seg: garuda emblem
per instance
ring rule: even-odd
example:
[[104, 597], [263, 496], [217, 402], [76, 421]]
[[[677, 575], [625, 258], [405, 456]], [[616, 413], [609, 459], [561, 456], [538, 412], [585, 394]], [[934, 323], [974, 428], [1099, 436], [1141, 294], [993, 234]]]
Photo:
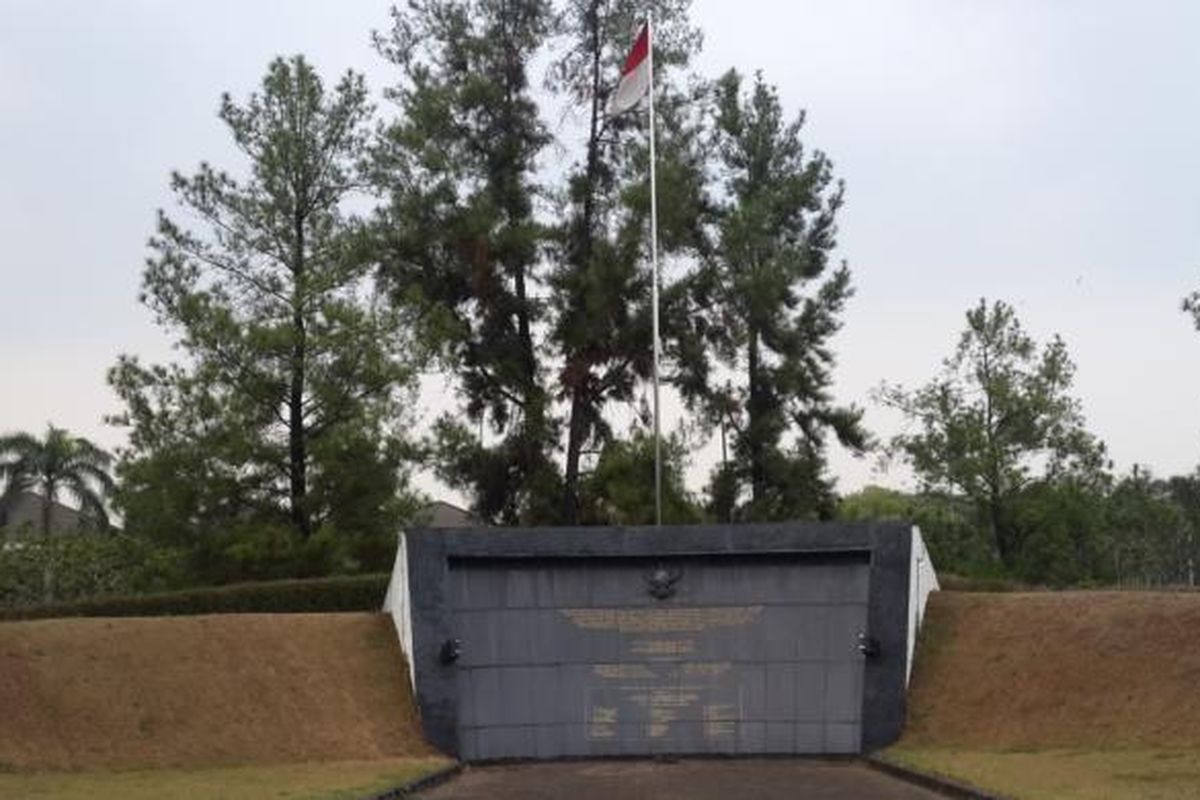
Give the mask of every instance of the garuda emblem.
[[659, 563], [645, 577], [648, 594], [659, 600], [665, 600], [674, 595], [676, 590], [676, 585], [682, 574], [682, 570], [678, 568], [669, 568]]

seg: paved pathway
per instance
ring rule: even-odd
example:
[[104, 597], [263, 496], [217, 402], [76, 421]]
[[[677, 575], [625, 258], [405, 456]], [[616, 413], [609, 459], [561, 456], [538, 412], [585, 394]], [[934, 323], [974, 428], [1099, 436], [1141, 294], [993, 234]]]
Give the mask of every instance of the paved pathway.
[[646, 800], [800, 800], [933, 800], [941, 796], [895, 779], [858, 762], [797, 759], [684, 760], [674, 761], [574, 761], [471, 767], [449, 782], [419, 795], [424, 800]]

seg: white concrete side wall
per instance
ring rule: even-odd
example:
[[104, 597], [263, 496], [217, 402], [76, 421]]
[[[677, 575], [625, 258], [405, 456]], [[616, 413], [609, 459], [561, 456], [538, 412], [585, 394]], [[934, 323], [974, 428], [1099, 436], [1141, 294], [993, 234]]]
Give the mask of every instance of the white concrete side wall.
[[924, 618], [925, 609], [929, 593], [939, 589], [937, 577], [919, 528], [914, 525], [912, 533], [912, 543], [910, 563], [910, 574], [906, 682], [910, 680], [918, 633]]
[[410, 681], [415, 693], [415, 671], [413, 657], [411, 602], [409, 588], [409, 578], [406, 542], [406, 536], [402, 531], [398, 537], [398, 547], [391, 577], [385, 597], [383, 610], [391, 616], [397, 632], [403, 656], [407, 662]]

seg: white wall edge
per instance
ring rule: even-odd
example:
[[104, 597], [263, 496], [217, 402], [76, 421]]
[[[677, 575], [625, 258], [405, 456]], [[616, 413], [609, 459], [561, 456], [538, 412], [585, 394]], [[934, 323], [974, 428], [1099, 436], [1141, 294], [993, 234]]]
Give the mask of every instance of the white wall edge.
[[406, 535], [403, 531], [398, 534], [397, 551], [391, 577], [385, 597], [383, 607], [384, 612], [390, 614], [398, 636], [402, 653], [408, 667], [408, 674], [412, 690], [415, 694], [415, 668], [413, 658], [412, 623], [412, 615], [406, 542]]
[[940, 589], [935, 570], [918, 526], [913, 526], [910, 560], [910, 577], [907, 640], [906, 687], [911, 677], [918, 633], [924, 620], [926, 605], [930, 592]]

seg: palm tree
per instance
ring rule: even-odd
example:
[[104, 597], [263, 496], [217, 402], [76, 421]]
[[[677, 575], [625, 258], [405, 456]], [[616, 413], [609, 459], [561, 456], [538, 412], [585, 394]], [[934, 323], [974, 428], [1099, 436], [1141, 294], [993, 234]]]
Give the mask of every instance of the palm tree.
[[82, 514], [97, 521], [102, 529], [109, 527], [105, 501], [115, 486], [108, 470], [113, 457], [85, 438], [72, 436], [65, 429], [57, 428], [50, 424], [43, 441], [28, 433], [18, 433], [0, 436], [0, 478], [5, 484], [2, 500], [7, 500], [22, 491], [36, 491], [42, 498], [42, 532], [49, 535], [51, 524], [51, 511], [61, 491], [78, 503]]

